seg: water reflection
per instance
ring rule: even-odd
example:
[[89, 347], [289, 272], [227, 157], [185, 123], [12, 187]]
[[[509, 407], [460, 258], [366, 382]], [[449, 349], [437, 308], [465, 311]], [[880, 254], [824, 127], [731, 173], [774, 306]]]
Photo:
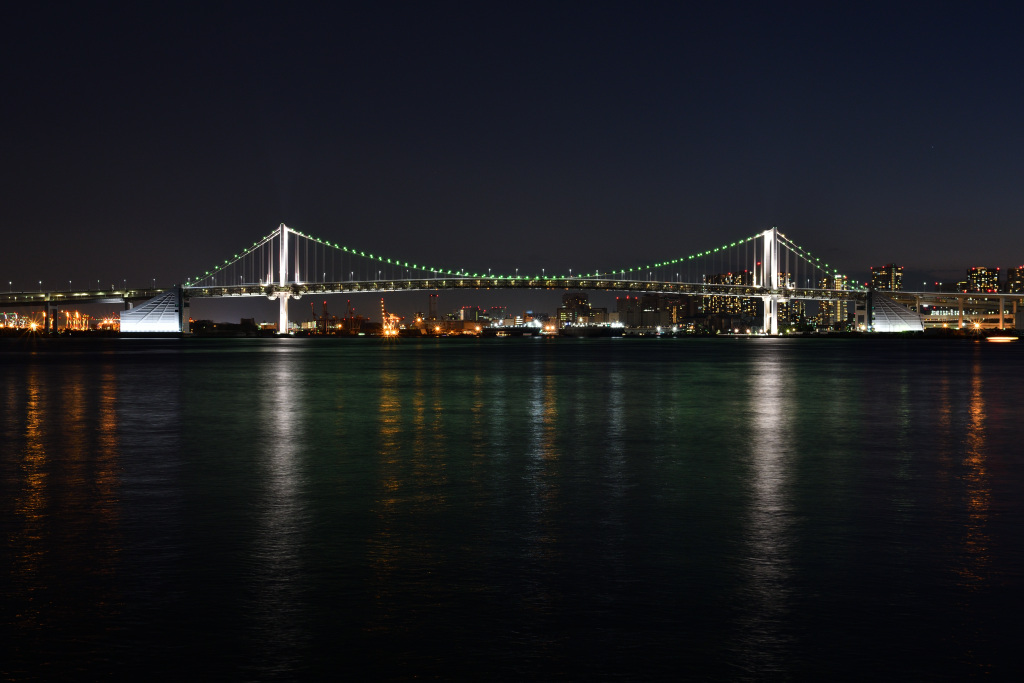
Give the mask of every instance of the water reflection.
[[[391, 608], [393, 597], [391, 593], [393, 583], [392, 578], [398, 566], [401, 555], [395, 522], [399, 515], [399, 499], [401, 483], [400, 420], [400, 403], [397, 385], [399, 377], [394, 367], [394, 353], [383, 353], [384, 367], [380, 370], [377, 419], [379, 471], [376, 476], [378, 490], [374, 504], [375, 527], [368, 541], [369, 562], [373, 573], [374, 594], [377, 605], [377, 622], [370, 629], [377, 630], [391, 628], [391, 623], [397, 616]], [[417, 372], [412, 398], [414, 430], [413, 449], [421, 451], [426, 448], [427, 420], [423, 376]]]
[[21, 626], [30, 628], [41, 626], [41, 610], [45, 602], [40, 594], [45, 585], [40, 583], [42, 563], [50, 546], [45, 541], [46, 512], [48, 505], [47, 485], [48, 477], [45, 438], [46, 418], [50, 411], [38, 367], [31, 363], [26, 373], [25, 410], [25, 438], [20, 466], [20, 488], [15, 497], [14, 512], [19, 521], [8, 542], [14, 554], [13, 581], [22, 598], [19, 611]]
[[790, 373], [785, 355], [776, 351], [773, 345], [758, 349], [757, 359], [750, 365], [751, 433], [749, 453], [751, 465], [751, 493], [744, 562], [748, 576], [745, 592], [745, 617], [740, 621], [744, 629], [741, 647], [749, 672], [762, 677], [787, 670], [787, 646], [790, 639], [786, 632], [792, 597], [791, 586], [793, 530], [792, 505], [789, 496], [793, 430], [791, 422], [796, 406], [787, 384]]
[[[5, 609], [9, 607], [8, 623], [18, 628], [4, 645], [19, 654], [31, 653], [57, 675], [71, 675], [87, 664], [79, 660], [81, 653], [97, 647], [112, 629], [122, 603], [117, 582], [121, 557], [119, 447], [116, 425], [117, 387], [110, 365], [95, 368], [86, 363], [70, 363], [55, 370], [33, 362], [24, 367], [24, 388], [14, 392], [14, 401], [21, 405], [22, 425], [3, 443], [12, 468], [4, 485], [12, 484], [11, 517], [6, 522], [6, 546], [10, 553], [8, 584], [3, 592]], [[75, 631], [75, 637], [58, 648], [50, 644]]]
[[966, 496], [967, 518], [964, 538], [965, 564], [959, 571], [962, 585], [975, 589], [987, 582], [991, 543], [987, 530], [991, 498], [990, 474], [987, 467], [986, 436], [986, 409], [983, 390], [982, 367], [977, 357], [972, 367], [964, 463], [966, 470], [963, 479], [966, 485]]
[[555, 595], [552, 591], [552, 583], [546, 579], [557, 556], [557, 538], [555, 520], [557, 514], [558, 486], [557, 462], [560, 456], [557, 444], [558, 424], [558, 389], [555, 368], [546, 363], [530, 378], [529, 415], [530, 434], [528, 458], [526, 467], [527, 525], [524, 551], [532, 571], [522, 598], [528, 609], [546, 612], [551, 610]]
[[303, 398], [299, 393], [301, 378], [297, 371], [298, 356], [281, 352], [272, 362], [262, 364], [263, 377], [262, 386], [275, 388], [277, 400], [263, 403], [262, 422], [265, 431], [259, 441], [263, 456], [262, 499], [259, 503], [255, 544], [253, 551], [255, 600], [252, 608], [260, 645], [257, 669], [269, 674], [293, 671], [300, 661], [302, 645], [307, 636], [303, 629], [300, 611], [302, 588], [298, 580], [303, 570], [301, 555], [306, 514], [303, 502], [304, 479], [296, 444], [306, 441], [296, 433], [301, 427]]

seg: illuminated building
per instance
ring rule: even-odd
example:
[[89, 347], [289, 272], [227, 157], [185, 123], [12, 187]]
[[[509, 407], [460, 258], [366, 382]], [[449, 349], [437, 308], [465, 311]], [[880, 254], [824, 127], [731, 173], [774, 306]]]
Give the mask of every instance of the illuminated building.
[[559, 326], [588, 321], [591, 315], [591, 306], [585, 292], [568, 292], [562, 295], [562, 306], [558, 308], [556, 314]]
[[[705, 314], [710, 315], [729, 314], [755, 317], [760, 315], [761, 300], [757, 298], [718, 295], [703, 296], [703, 306]], [[744, 271], [739, 273], [721, 273], [705, 278], [709, 284], [728, 285], [753, 287], [753, 273], [749, 271]], [[779, 281], [783, 283], [788, 282], [788, 274], [783, 274]]]
[[639, 297], [627, 295], [623, 297], [616, 297], [616, 307], [617, 321], [627, 327], [639, 327], [641, 324], [642, 311]]
[[802, 324], [806, 322], [806, 301], [799, 299], [791, 299], [787, 301], [780, 301], [778, 305], [778, 318], [780, 323], [794, 325]]
[[871, 287], [878, 290], [893, 291], [902, 291], [902, 285], [903, 267], [892, 263], [877, 267], [871, 267]]
[[1005, 286], [1006, 293], [1024, 293], [1024, 266], [1018, 267], [1012, 267], [1008, 269], [1007, 278]]
[[484, 311], [478, 306], [462, 306], [460, 310], [457, 313], [457, 319], [463, 321], [479, 321], [485, 319]]
[[[820, 301], [819, 306], [819, 312], [817, 318], [818, 327], [835, 327], [844, 325], [847, 321], [848, 303], [841, 301]], [[820, 289], [848, 290], [848, 277], [843, 275], [837, 275], [833, 277], [823, 277], [818, 284]]]
[[999, 268], [992, 268], [981, 266], [976, 267], [972, 267], [967, 270], [967, 292], [975, 292], [994, 293], [999, 291]]

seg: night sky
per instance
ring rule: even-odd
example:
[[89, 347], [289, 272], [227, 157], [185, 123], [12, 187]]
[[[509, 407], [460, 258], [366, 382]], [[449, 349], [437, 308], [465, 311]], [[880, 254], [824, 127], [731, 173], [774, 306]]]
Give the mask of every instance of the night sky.
[[58, 287], [67, 281], [175, 284], [236, 252], [284, 222], [305, 232], [385, 256], [477, 271], [611, 269], [683, 256], [776, 226], [797, 242], [862, 282], [870, 266], [893, 261], [906, 265], [907, 283], [960, 278], [968, 265], [1010, 266], [1024, 264], [1024, 51], [1018, 13], [966, 4], [879, 5], [672, 3], [365, 3], [358, 7], [297, 7], [284, 3], [89, 3], [68, 7], [37, 3], [6, 17], [2, 49], [2, 274], [15, 290]]

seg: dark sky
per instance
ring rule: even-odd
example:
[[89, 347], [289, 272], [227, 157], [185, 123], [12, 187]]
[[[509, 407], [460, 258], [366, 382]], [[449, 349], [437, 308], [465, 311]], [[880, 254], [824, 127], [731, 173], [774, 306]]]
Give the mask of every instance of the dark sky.
[[613, 268], [683, 256], [777, 225], [788, 236], [859, 280], [871, 266], [895, 260], [907, 267], [908, 280], [958, 277], [968, 265], [1010, 266], [1024, 263], [1024, 51], [1018, 13], [970, 3], [842, 4], [378, 2], [294, 7], [291, 3], [87, 3], [62, 6], [39, 3], [6, 18], [2, 43], [2, 271], [15, 289], [75, 281], [176, 283], [238, 251], [283, 222], [309, 233], [387, 256], [473, 270]]

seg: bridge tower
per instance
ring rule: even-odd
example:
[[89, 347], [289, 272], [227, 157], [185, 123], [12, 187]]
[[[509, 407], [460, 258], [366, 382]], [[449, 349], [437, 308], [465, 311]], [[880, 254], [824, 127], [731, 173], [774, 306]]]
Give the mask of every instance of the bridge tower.
[[[287, 281], [288, 241], [288, 227], [282, 222], [279, 227], [280, 233], [280, 286], [282, 290], [286, 287]], [[279, 325], [278, 329], [279, 333], [283, 334], [288, 332], [288, 304], [289, 294], [282, 291], [278, 293], [279, 299]]]
[[777, 228], [773, 227], [762, 232], [763, 244], [763, 256], [761, 266], [761, 288], [768, 289], [769, 293], [762, 295], [763, 303], [763, 332], [774, 336], [778, 334], [778, 324], [779, 256]]
[[[288, 314], [288, 300], [295, 296], [290, 290], [287, 265], [288, 259], [288, 238], [289, 228], [282, 222], [279, 227], [279, 274], [277, 290], [267, 296], [272, 300], [276, 298], [279, 302], [279, 317], [278, 330], [279, 334], [287, 333], [289, 321]], [[272, 257], [268, 266], [268, 275], [267, 279], [268, 285], [274, 282]]]

